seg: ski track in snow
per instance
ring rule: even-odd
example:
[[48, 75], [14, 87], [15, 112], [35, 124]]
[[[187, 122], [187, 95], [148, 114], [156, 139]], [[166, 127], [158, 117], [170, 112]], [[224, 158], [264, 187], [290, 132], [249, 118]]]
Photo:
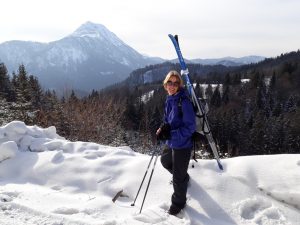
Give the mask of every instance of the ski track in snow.
[[291, 193], [275, 191], [268, 191], [262, 188], [258, 188], [261, 192], [273, 199], [281, 203], [283, 203], [290, 207], [292, 207], [299, 211], [300, 214], [300, 193]]

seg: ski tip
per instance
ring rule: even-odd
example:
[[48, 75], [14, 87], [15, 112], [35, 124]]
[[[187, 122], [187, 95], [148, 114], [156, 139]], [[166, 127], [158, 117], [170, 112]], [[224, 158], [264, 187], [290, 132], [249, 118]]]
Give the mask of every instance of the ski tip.
[[168, 34], [169, 38], [171, 39], [175, 46], [175, 41], [176, 43], [179, 47], [178, 35], [176, 34], [177, 35]]
[[178, 34], [174, 35], [174, 37], [178, 44], [178, 35], [176, 35]]

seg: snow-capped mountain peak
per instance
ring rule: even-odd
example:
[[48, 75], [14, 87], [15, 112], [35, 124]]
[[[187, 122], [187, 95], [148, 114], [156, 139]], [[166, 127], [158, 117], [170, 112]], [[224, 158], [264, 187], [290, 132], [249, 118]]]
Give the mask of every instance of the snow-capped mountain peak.
[[83, 24], [70, 35], [72, 37], [84, 37], [97, 38], [103, 41], [107, 41], [111, 42], [116, 46], [126, 45], [125, 44], [122, 40], [121, 40], [113, 33], [107, 29], [104, 25], [100, 24], [93, 23], [88, 21], [89, 22], [87, 22]]

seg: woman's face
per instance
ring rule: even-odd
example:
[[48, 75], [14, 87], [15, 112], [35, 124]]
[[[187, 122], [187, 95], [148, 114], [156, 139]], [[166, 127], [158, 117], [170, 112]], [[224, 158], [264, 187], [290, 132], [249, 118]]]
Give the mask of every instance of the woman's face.
[[165, 87], [169, 95], [173, 95], [177, 93], [179, 89], [180, 83], [176, 77], [175, 76], [171, 76], [169, 80], [167, 81], [166, 86], [167, 87]]

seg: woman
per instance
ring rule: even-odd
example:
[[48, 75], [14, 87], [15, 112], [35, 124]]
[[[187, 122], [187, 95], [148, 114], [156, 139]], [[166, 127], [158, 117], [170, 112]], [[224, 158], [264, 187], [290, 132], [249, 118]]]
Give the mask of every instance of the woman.
[[159, 140], [165, 140], [168, 147], [163, 153], [161, 157], [161, 162], [164, 168], [165, 168], [172, 174], [174, 192], [171, 199], [172, 204], [169, 209], [168, 213], [172, 215], [176, 215], [185, 207], [187, 188], [189, 180], [189, 176], [187, 172], [192, 148], [192, 135], [196, 129], [195, 114], [192, 103], [187, 96], [183, 86], [183, 82], [180, 75], [177, 71], [170, 71], [167, 75], [163, 83], [164, 87], [168, 94], [165, 104], [165, 109], [164, 122], [157, 131], [156, 134]]

